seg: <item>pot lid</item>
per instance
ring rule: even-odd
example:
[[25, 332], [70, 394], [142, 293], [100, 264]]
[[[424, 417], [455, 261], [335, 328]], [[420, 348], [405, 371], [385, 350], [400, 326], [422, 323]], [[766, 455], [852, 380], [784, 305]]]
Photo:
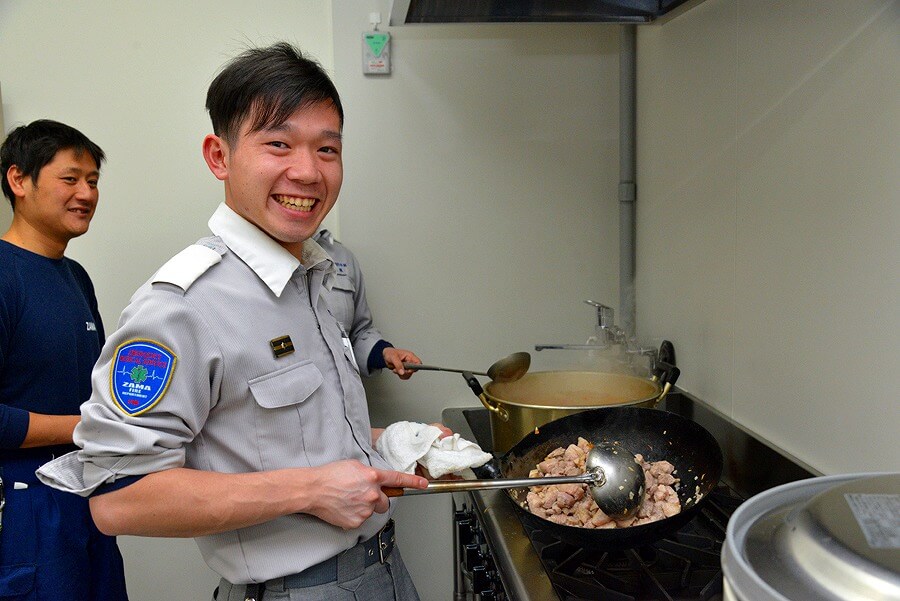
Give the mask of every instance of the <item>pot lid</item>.
[[883, 600], [900, 601], [900, 474], [860, 475], [846, 479], [814, 478], [796, 483], [794, 500], [770, 508], [746, 528], [742, 552], [750, 569], [785, 598], [860, 601]]

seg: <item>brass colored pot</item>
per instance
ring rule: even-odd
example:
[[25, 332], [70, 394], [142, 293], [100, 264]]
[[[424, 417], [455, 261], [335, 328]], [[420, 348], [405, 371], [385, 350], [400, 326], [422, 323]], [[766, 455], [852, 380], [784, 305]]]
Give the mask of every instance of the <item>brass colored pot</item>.
[[655, 407], [668, 393], [673, 382], [662, 384], [656, 379], [646, 379], [623, 374], [585, 371], [549, 371], [528, 373], [515, 382], [489, 382], [478, 397], [490, 412], [490, 420], [495, 452], [505, 453], [528, 434], [543, 425], [562, 417], [592, 408], [618, 406]]

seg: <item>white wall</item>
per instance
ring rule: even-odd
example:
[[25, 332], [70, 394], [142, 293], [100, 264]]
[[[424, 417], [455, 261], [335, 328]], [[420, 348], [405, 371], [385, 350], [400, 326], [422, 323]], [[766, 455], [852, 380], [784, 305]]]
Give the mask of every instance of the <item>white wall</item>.
[[[564, 351], [532, 352], [535, 343], [584, 341], [593, 331], [595, 316], [582, 300], [591, 298], [618, 305], [618, 28], [594, 24], [525, 24], [380, 27], [393, 35], [393, 73], [389, 76], [363, 76], [361, 33], [369, 28], [368, 14], [379, 9], [386, 24], [390, 1], [334, 0], [334, 70], [347, 114], [344, 152], [345, 178], [340, 200], [342, 239], [358, 255], [367, 279], [369, 298], [376, 320], [390, 342], [415, 350], [426, 363], [479, 370], [513, 351], [531, 351], [537, 369], [573, 359]], [[399, 544], [424, 600], [449, 599], [452, 570], [449, 496], [431, 496], [398, 500]], [[477, 406], [478, 402], [459, 375], [424, 371], [405, 383], [385, 373], [367, 382], [373, 419], [383, 424], [402, 419], [437, 421], [444, 406]]]
[[682, 375], [679, 384], [824, 473], [898, 469], [900, 416], [894, 372], [900, 361], [900, 107], [900, 5], [896, 0], [819, 1], [710, 0], [665, 26], [638, 30], [638, 327], [667, 332], [677, 347]]
[[[7, 0], [0, 2], [0, 73], [6, 129], [40, 118], [54, 118], [79, 128], [104, 149], [109, 157], [101, 176], [100, 206], [87, 235], [72, 242], [68, 254], [83, 263], [94, 280], [106, 329], [112, 330], [133, 291], [169, 257], [208, 232], [206, 221], [222, 197], [221, 184], [209, 173], [200, 153], [200, 143], [210, 127], [204, 107], [206, 89], [220, 66], [247, 46], [284, 39], [298, 44], [331, 68], [331, 6], [329, 1], [276, 0], [248, 3], [236, 0], [141, 2], [129, 0], [96, 0], [74, 3], [53, 3]], [[156, 601], [160, 599], [209, 599], [218, 579], [203, 563], [194, 541], [121, 537], [120, 543], [125, 559], [131, 601]], [[8, 225], [9, 204], [3, 199], [1, 224]]]

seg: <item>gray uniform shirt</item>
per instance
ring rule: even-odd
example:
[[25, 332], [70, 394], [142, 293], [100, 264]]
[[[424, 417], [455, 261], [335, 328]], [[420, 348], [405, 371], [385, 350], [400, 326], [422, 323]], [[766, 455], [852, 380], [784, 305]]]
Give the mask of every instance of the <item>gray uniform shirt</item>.
[[[49, 485], [85, 495], [121, 477], [141, 475], [177, 467], [231, 473], [255, 472], [290, 467], [316, 466], [347, 458], [383, 469], [391, 469], [371, 445], [370, 424], [363, 385], [342, 338], [342, 328], [327, 309], [323, 295], [334, 275], [332, 261], [313, 240], [303, 244], [303, 265], [268, 236], [222, 204], [209, 222], [215, 237], [205, 239], [176, 256], [136, 292], [121, 318], [119, 328], [109, 339], [93, 372], [93, 396], [82, 408], [82, 421], [75, 430], [75, 441], [82, 449], [43, 466], [38, 475]], [[358, 529], [347, 531], [309, 515], [293, 514], [251, 527], [195, 539], [209, 566], [232, 583], [259, 582], [301, 571], [374, 535], [390, 519], [388, 514], [375, 514]], [[115, 366], [118, 350], [137, 341], [148, 341], [170, 350], [176, 359], [164, 392], [153, 405], [131, 416], [115, 397]], [[287, 336], [294, 350], [288, 353], [271, 343]]]
[[363, 276], [357, 259], [349, 249], [334, 238], [328, 230], [322, 230], [314, 238], [333, 260], [335, 264], [336, 273], [330, 290], [324, 292], [330, 310], [349, 334], [357, 364], [362, 375], [366, 376], [371, 375], [367, 365], [369, 356], [376, 343], [383, 339], [383, 335], [374, 325], [372, 316], [367, 300]]

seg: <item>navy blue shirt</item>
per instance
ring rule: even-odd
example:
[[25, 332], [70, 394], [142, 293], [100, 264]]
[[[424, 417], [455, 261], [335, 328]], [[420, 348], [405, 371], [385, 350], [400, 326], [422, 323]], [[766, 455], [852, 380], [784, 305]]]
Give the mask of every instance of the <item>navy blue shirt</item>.
[[26, 435], [29, 421], [28, 412], [55, 415], [77, 415], [81, 404], [91, 396], [91, 372], [106, 339], [92, 283], [84, 267], [69, 258], [51, 259], [0, 240], [0, 447], [3, 457], [10, 458], [63, 453], [75, 449], [73, 445], [27, 449], [19, 449]]

